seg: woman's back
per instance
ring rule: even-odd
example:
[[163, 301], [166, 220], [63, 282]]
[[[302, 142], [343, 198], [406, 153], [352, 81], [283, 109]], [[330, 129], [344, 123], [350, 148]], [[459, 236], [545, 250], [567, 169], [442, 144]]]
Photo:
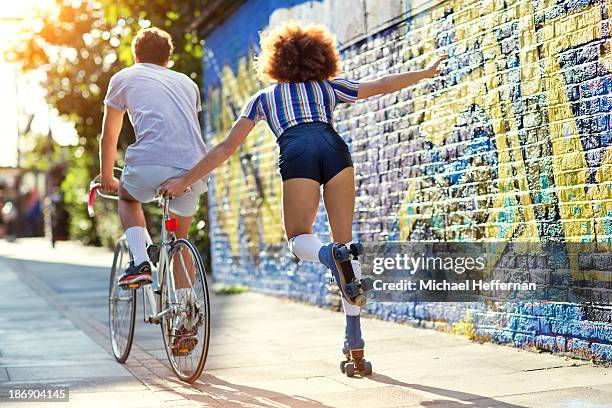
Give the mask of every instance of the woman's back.
[[358, 83], [343, 79], [333, 80], [315, 80], [297, 83], [283, 82], [274, 84], [260, 91], [252, 96], [242, 110], [241, 116], [254, 120], [266, 120], [270, 127], [277, 137], [281, 136], [283, 132], [292, 127], [302, 123], [323, 122], [333, 126], [333, 111], [337, 103], [343, 102], [350, 103], [356, 101], [358, 90]]

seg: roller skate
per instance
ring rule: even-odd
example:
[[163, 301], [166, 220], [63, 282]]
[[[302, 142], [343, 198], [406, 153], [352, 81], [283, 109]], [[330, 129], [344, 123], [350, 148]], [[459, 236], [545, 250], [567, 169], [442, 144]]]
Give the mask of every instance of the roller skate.
[[360, 316], [346, 316], [346, 325], [344, 345], [343, 346], [342, 351], [345, 356], [345, 360], [341, 361], [340, 366], [340, 371], [348, 377], [353, 377], [357, 374], [363, 377], [372, 374], [372, 364], [364, 359], [364, 342], [361, 335], [360, 322]]
[[351, 304], [363, 307], [367, 301], [366, 292], [372, 288], [372, 280], [369, 278], [358, 279], [355, 275], [351, 261], [358, 261], [360, 256], [363, 252], [363, 245], [358, 242], [349, 244], [348, 248], [345, 244], [332, 243], [322, 247], [319, 253], [319, 260], [331, 270], [335, 280], [339, 287], [344, 298]]

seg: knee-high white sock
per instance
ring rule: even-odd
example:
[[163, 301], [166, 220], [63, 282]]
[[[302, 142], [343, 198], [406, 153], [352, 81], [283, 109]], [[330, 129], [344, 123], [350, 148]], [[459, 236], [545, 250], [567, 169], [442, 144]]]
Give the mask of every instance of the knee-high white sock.
[[319, 262], [318, 254], [323, 244], [318, 237], [312, 234], [301, 234], [289, 239], [288, 245], [293, 254], [303, 261]]
[[342, 299], [343, 309], [346, 316], [359, 316], [360, 314], [361, 309], [359, 306], [348, 303], [348, 302], [343, 296]]
[[[360, 316], [361, 307], [348, 303], [346, 299], [343, 296], [342, 299], [343, 307], [345, 315], [352, 316]], [[355, 277], [359, 280], [362, 276], [360, 262], [356, 260], [352, 260], [351, 263]]]
[[146, 230], [142, 227], [138, 226], [134, 226], [127, 229], [125, 233], [128, 243], [130, 250], [134, 258], [134, 264], [138, 265], [145, 261], [149, 261], [148, 254], [146, 250]]

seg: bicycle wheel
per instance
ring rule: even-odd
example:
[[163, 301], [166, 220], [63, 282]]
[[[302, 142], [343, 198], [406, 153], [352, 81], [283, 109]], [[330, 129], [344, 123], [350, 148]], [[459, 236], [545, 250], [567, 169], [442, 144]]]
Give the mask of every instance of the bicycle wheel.
[[172, 244], [169, 253], [169, 269], [165, 273], [173, 273], [176, 289], [176, 297], [170, 294], [165, 275], [162, 279], [161, 292], [161, 300], [162, 310], [170, 309], [174, 311], [163, 315], [161, 323], [162, 334], [167, 355], [172, 368], [180, 380], [191, 383], [198, 379], [204, 367], [208, 352], [210, 336], [210, 301], [204, 266], [199, 253], [190, 241], [183, 239], [178, 239]]
[[136, 290], [124, 289], [118, 285], [119, 278], [123, 273], [130, 260], [130, 254], [125, 241], [120, 240], [115, 247], [114, 258], [110, 276], [109, 295], [109, 329], [112, 351], [116, 360], [121, 363], [125, 362], [130, 352], [134, 333], [136, 306]]

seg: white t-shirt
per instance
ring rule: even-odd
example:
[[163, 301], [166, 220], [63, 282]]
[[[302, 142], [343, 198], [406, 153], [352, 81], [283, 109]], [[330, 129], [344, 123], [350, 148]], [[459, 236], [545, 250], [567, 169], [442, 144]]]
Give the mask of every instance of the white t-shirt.
[[206, 154], [206, 146], [202, 138], [198, 117], [198, 113], [201, 109], [200, 94], [197, 85], [187, 76], [157, 64], [145, 63], [138, 63], [118, 72], [111, 78], [104, 104], [123, 112], [127, 111], [136, 134], [136, 141], [128, 147], [125, 159], [126, 165], [160, 165], [189, 170]]

